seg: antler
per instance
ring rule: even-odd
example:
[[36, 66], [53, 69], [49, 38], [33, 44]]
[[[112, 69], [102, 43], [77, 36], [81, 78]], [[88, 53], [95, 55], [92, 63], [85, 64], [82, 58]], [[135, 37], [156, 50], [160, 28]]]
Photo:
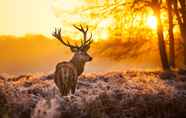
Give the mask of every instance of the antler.
[[[92, 37], [92, 32], [89, 38], [88, 40], [87, 37], [87, 33], [89, 29], [87, 24], [86, 27], [86, 28], [85, 30], [81, 24], [80, 23], [80, 27], [79, 27], [75, 25], [72, 25], [81, 32], [83, 33], [83, 39], [81, 40], [81, 44], [80, 48], [83, 49], [90, 48], [89, 47], [92, 42], [93, 42]], [[87, 49], [87, 50], [88, 50], [89, 49]]]
[[93, 42], [92, 37], [92, 32], [89, 38], [88, 40], [87, 37], [87, 33], [89, 29], [87, 24], [86, 28], [85, 30], [81, 24], [80, 27], [79, 27], [75, 25], [72, 25], [81, 32], [83, 33], [83, 39], [81, 39], [81, 44], [80, 46], [76, 45], [75, 46], [71, 44], [70, 43], [67, 39], [66, 43], [61, 36], [61, 28], [57, 29], [56, 27], [55, 30], [52, 34], [55, 38], [59, 40], [60, 42], [66, 46], [71, 48], [71, 50], [75, 50], [74, 49], [87, 51], [90, 47], [90, 44]]
[[76, 45], [76, 46], [70, 44], [70, 43], [67, 39], [67, 43], [65, 42], [61, 36], [61, 28], [57, 29], [56, 27], [55, 30], [52, 34], [55, 38], [59, 40], [60, 42], [66, 46], [72, 48], [70, 49], [74, 48], [79, 49], [80, 47]]

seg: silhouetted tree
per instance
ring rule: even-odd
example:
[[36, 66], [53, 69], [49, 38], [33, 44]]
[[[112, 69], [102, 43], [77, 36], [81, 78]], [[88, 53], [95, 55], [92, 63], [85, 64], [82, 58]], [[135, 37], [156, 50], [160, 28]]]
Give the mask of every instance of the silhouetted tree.
[[166, 0], [167, 8], [168, 16], [169, 28], [168, 33], [169, 31], [169, 55], [170, 63], [169, 61], [171, 67], [175, 68], [175, 46], [174, 42], [175, 38], [174, 40], [173, 25], [173, 1], [171, 0]]
[[[131, 7], [132, 5], [132, 9], [136, 9], [133, 11], [139, 11], [143, 12], [143, 9], [150, 7], [153, 11], [153, 12], [157, 19], [157, 31], [158, 40], [159, 52], [162, 65], [162, 68], [165, 70], [170, 70], [170, 66], [175, 67], [175, 52], [174, 41], [173, 24], [172, 5], [172, 1], [170, 0], [166, 0], [167, 3], [169, 23], [169, 40], [170, 38], [169, 52], [170, 64], [168, 60], [168, 56], [167, 54], [165, 41], [164, 39], [163, 28], [160, 10], [162, 9], [163, 1], [164, 0], [129, 0], [125, 1], [119, 0], [112, 4], [108, 4], [105, 8], [104, 6], [103, 9], [100, 9], [99, 12], [101, 11], [108, 14], [109, 12], [110, 14], [113, 13], [118, 12], [123, 13], [121, 8], [124, 7]], [[98, 7], [101, 8], [103, 7]]]
[[157, 19], [157, 32], [159, 44], [158, 43], [159, 47], [160, 55], [163, 69], [166, 70], [170, 70], [170, 65], [169, 67], [168, 59], [166, 51], [165, 40], [164, 42], [163, 28], [160, 16], [161, 2], [161, 0], [152, 0], [152, 8]]
[[157, 29], [158, 43], [160, 56], [163, 70], [170, 70], [170, 68], [167, 55], [166, 51], [166, 47], [164, 39], [163, 31], [163, 27], [160, 16], [162, 14], [160, 13], [162, 1], [160, 0], [134, 0], [133, 5], [134, 3], [133, 7], [136, 3], [136, 6], [140, 4], [144, 4], [143, 7], [147, 7], [145, 6], [152, 8], [153, 11], [155, 16], [156, 16], [157, 20]]
[[177, 19], [180, 29], [181, 35], [183, 40], [184, 54], [183, 53], [184, 57], [184, 64], [186, 68], [186, 0], [173, 0], [174, 2], [174, 9]]

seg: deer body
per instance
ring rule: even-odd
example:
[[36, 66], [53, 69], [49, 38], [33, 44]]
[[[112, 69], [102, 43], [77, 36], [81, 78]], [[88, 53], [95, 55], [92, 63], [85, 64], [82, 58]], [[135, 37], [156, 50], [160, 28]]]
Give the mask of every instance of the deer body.
[[86, 36], [88, 30], [88, 26], [86, 30], [85, 31], [81, 25], [81, 28], [74, 26], [74, 27], [82, 32], [83, 32], [84, 36], [84, 40], [80, 42], [82, 43], [81, 46], [74, 46], [69, 43], [70, 42], [66, 43], [64, 42], [61, 36], [61, 30], [55, 31], [53, 35], [54, 36], [59, 40], [65, 45], [71, 48], [71, 51], [75, 53], [71, 60], [68, 62], [62, 62], [57, 64], [55, 72], [55, 76], [54, 81], [60, 92], [62, 96], [66, 96], [67, 95], [71, 92], [71, 93], [75, 93], [76, 85], [77, 85], [78, 77], [79, 76], [83, 73], [84, 69], [85, 63], [92, 60], [92, 56], [91, 58], [87, 53], [87, 51], [90, 47], [90, 45], [92, 41], [91, 39], [92, 35], [91, 36], [87, 41]]
[[73, 93], [75, 92], [76, 82], [77, 84], [78, 75], [77, 71], [72, 63], [68, 62], [64, 62], [57, 64], [56, 68], [54, 81], [60, 92], [62, 96], [64, 96], [71, 92]]

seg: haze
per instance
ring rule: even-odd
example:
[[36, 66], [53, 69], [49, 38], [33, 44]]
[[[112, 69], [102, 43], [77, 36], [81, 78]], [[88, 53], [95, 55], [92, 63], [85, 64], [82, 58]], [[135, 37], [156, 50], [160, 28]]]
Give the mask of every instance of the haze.
[[58, 21], [57, 20], [53, 14], [51, 8], [52, 10], [52, 1], [54, 0], [1, 0], [0, 9], [0, 16], [1, 20], [0, 25], [0, 34], [3, 35], [7, 34], [16, 35], [22, 35], [30, 33], [34, 33], [39, 34], [49, 35], [51, 32], [51, 31], [56, 25]]

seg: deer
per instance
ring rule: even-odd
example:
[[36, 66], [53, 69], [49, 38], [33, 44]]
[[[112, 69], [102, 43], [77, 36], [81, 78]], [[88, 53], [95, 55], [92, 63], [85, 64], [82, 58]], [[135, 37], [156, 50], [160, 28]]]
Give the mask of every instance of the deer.
[[74, 53], [74, 54], [70, 61], [64, 61], [57, 64], [56, 67], [54, 75], [54, 82], [59, 90], [61, 95], [62, 96], [66, 96], [71, 93], [72, 94], [76, 93], [75, 92], [78, 79], [79, 76], [83, 73], [85, 65], [86, 62], [90, 62], [92, 59], [92, 58], [87, 52], [89, 49], [93, 41], [92, 36], [92, 32], [89, 38], [87, 38], [87, 34], [89, 29], [87, 25], [85, 29], [82, 25], [79, 26], [73, 25], [74, 27], [75, 28], [83, 34], [83, 38], [81, 39], [81, 43], [78, 47], [77, 43], [76, 45], [72, 45], [68, 40], [66, 41], [65, 42], [61, 35], [61, 28], [55, 28], [55, 30], [52, 34], [55, 38], [61, 42], [64, 46], [69, 47], [72, 53]]

